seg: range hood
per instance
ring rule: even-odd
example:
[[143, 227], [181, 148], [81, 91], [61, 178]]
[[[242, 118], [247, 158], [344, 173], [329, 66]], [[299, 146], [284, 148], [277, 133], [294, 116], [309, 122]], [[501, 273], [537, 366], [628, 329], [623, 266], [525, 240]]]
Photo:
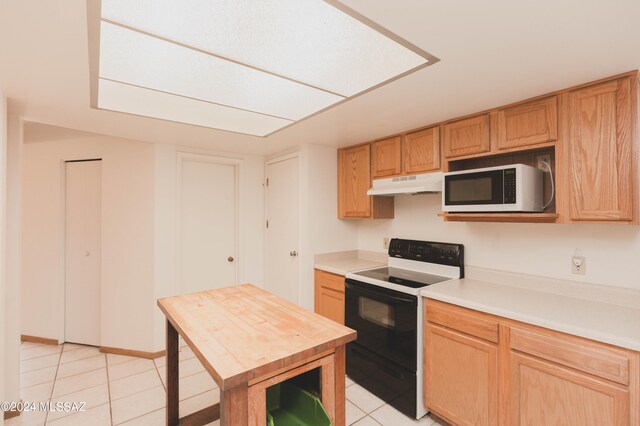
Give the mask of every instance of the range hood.
[[434, 172], [430, 173], [373, 180], [372, 188], [367, 191], [367, 195], [382, 196], [390, 196], [404, 194], [431, 193], [437, 193], [442, 191], [443, 172]]

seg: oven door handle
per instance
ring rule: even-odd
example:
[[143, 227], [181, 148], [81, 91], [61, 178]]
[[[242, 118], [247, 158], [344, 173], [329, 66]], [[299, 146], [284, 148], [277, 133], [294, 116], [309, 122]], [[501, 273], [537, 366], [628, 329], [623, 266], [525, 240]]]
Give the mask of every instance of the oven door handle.
[[416, 298], [413, 296], [402, 297], [386, 294], [388, 293], [379, 293], [353, 284], [349, 282], [345, 282], [345, 288], [358, 292], [373, 296], [375, 296], [379, 299], [383, 298], [386, 300], [391, 300], [406, 303], [412, 303], [412, 304], [416, 303]]

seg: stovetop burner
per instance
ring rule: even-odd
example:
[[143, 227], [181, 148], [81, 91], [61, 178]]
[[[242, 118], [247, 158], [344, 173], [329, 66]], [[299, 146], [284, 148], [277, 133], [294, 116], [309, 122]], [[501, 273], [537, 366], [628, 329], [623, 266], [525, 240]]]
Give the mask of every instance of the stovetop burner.
[[354, 275], [358, 275], [383, 281], [405, 286], [412, 288], [419, 288], [449, 280], [452, 278], [450, 278], [418, 272], [392, 267], [381, 267], [383, 268], [372, 269], [354, 273]]

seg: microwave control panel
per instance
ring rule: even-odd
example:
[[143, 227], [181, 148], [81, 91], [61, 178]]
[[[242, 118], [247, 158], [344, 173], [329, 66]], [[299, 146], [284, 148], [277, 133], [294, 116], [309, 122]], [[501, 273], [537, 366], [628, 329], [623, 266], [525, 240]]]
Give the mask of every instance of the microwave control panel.
[[504, 204], [516, 204], [516, 168], [504, 169]]

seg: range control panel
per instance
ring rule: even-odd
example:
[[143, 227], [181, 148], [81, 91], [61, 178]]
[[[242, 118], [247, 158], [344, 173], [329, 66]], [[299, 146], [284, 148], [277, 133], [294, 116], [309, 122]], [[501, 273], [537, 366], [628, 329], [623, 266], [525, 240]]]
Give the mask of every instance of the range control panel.
[[388, 255], [392, 257], [405, 259], [459, 267], [464, 264], [464, 246], [461, 244], [457, 244], [411, 240], [399, 239], [395, 238], [390, 240]]

